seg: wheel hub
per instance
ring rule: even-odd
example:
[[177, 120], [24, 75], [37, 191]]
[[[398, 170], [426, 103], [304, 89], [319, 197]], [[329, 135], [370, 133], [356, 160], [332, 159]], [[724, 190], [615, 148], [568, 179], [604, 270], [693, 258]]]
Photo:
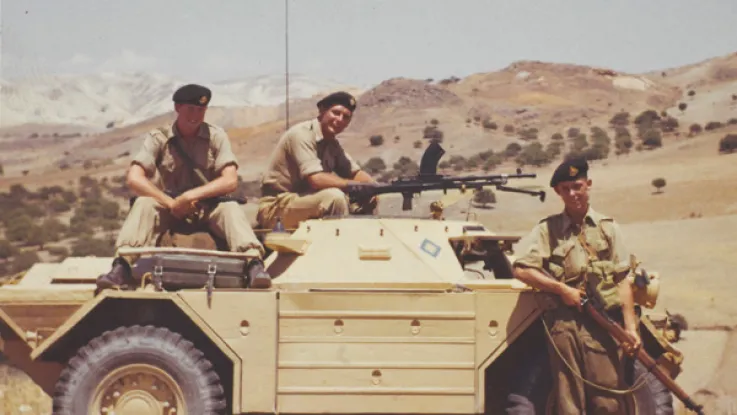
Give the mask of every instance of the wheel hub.
[[173, 379], [164, 371], [154, 366], [143, 364], [135, 364], [118, 368], [107, 375], [96, 389], [90, 414], [121, 415], [172, 415], [186, 414], [182, 391]]

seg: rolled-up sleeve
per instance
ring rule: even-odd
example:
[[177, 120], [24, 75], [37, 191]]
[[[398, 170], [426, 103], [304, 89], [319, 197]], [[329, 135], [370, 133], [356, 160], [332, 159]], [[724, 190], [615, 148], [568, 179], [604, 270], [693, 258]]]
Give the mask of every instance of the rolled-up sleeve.
[[213, 143], [215, 155], [215, 159], [213, 168], [215, 172], [220, 172], [225, 167], [232, 164], [238, 167], [239, 165], [237, 159], [232, 150], [232, 147], [228, 136], [225, 131], [219, 131], [213, 135]]
[[162, 150], [163, 140], [157, 134], [152, 132], [153, 133], [146, 134], [143, 141], [143, 146], [131, 161], [131, 164], [138, 164], [143, 168], [148, 176], [153, 176], [157, 168], [156, 164], [156, 160], [159, 156]]
[[537, 224], [533, 229], [518, 242], [517, 247], [515, 251], [519, 253], [513, 265], [518, 266], [535, 268], [540, 270], [544, 270], [544, 261], [550, 257], [548, 239], [548, 235], [544, 232], [544, 228], [542, 224]]
[[310, 175], [323, 171], [322, 163], [318, 156], [317, 151], [316, 144], [308, 132], [293, 132], [287, 138], [289, 152], [299, 170], [300, 178], [303, 179]]
[[618, 223], [612, 221], [612, 242], [612, 262], [614, 263], [615, 271], [619, 281], [625, 277], [630, 269], [630, 252], [627, 246], [624, 235]]
[[361, 168], [355, 161], [348, 153], [344, 151], [345, 156], [348, 160], [350, 163], [350, 167], [352, 177], [355, 174], [362, 169]]

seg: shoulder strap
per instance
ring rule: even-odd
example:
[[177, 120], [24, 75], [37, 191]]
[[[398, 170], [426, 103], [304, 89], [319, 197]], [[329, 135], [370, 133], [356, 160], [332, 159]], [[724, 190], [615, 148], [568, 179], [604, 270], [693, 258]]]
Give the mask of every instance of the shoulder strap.
[[184, 150], [181, 146], [181, 144], [179, 141], [179, 137], [176, 136], [170, 139], [176, 152], [183, 158], [188, 167], [192, 169], [195, 173], [198, 178], [202, 181], [202, 184], [207, 184], [208, 181], [200, 169], [196, 166], [194, 162], [191, 158]]
[[582, 246], [587, 252], [589, 256], [589, 260], [598, 259], [598, 256], [596, 252], [587, 242], [585, 236], [585, 232], [582, 228], [578, 235], [578, 239]]

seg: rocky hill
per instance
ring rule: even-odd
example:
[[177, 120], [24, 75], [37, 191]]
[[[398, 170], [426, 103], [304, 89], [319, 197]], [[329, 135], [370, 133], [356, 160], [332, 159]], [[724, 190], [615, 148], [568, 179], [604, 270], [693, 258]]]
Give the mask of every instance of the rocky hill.
[[[504, 163], [516, 164], [518, 154], [529, 148], [528, 160], [538, 158], [541, 150], [552, 156], [532, 166], [548, 163], [573, 151], [585, 151], [594, 147], [593, 136], [598, 136], [600, 149], [606, 143], [607, 155], [653, 147], [644, 143], [646, 133], [660, 145], [703, 130], [712, 123], [710, 129], [729, 124], [737, 114], [737, 53], [686, 66], [641, 74], [624, 73], [613, 69], [534, 61], [515, 62], [499, 71], [473, 74], [462, 79], [454, 77], [441, 80], [389, 79], [365, 91], [345, 87], [359, 96], [359, 107], [350, 126], [340, 139], [344, 145], [361, 163], [379, 156], [390, 166], [404, 156], [417, 161], [429, 139], [441, 139], [448, 153], [445, 158], [477, 158], [466, 168], [483, 167], [491, 162], [479, 159], [479, 153], [498, 154], [489, 167]], [[61, 165], [79, 169], [79, 174], [85, 173], [84, 165], [106, 166], [105, 171], [123, 172], [131, 154], [140, 147], [140, 135], [153, 126], [171, 121], [174, 114], [165, 112], [152, 118], [122, 127], [114, 126], [101, 132], [51, 133], [48, 126], [37, 126], [41, 133], [17, 127], [0, 129], [0, 140], [6, 177], [17, 177], [5, 183], [24, 181], [23, 174], [44, 176], [58, 172]], [[289, 104], [289, 120], [285, 120], [286, 110], [284, 103], [267, 106], [218, 106], [217, 90], [206, 120], [228, 128], [236, 152], [243, 160], [243, 178], [254, 179], [260, 173], [273, 146], [287, 126], [314, 116], [317, 97], [297, 98]], [[551, 146], [552, 137], [567, 138]], [[221, 103], [226, 103], [228, 95], [222, 93]]]
[[[72, 125], [78, 128], [94, 128], [100, 131], [114, 127], [129, 126], [172, 111], [171, 95], [174, 90], [188, 81], [161, 75], [142, 73], [105, 73], [97, 75], [67, 75], [36, 77], [14, 81], [2, 81], [2, 114], [0, 118], [0, 126], [5, 127], [34, 123], [43, 124]], [[280, 75], [269, 75], [217, 82], [210, 85], [213, 92], [212, 107], [234, 108], [272, 106], [282, 103], [285, 97], [284, 78]], [[290, 78], [290, 98], [303, 98], [338, 88], [346, 88], [347, 86], [334, 82], [293, 74]]]

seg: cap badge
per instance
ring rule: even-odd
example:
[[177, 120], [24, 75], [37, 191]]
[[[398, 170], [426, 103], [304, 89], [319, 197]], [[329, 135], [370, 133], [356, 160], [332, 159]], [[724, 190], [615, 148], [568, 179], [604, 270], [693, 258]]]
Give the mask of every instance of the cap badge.
[[355, 106], [356, 103], [354, 98], [351, 98], [350, 100], [350, 104], [351, 106]]
[[569, 169], [569, 174], [572, 178], [573, 177], [578, 174], [578, 169], [576, 167], [572, 166], [570, 166]]
[[199, 100], [200, 104], [205, 104], [207, 101], [207, 96], [202, 96]]

